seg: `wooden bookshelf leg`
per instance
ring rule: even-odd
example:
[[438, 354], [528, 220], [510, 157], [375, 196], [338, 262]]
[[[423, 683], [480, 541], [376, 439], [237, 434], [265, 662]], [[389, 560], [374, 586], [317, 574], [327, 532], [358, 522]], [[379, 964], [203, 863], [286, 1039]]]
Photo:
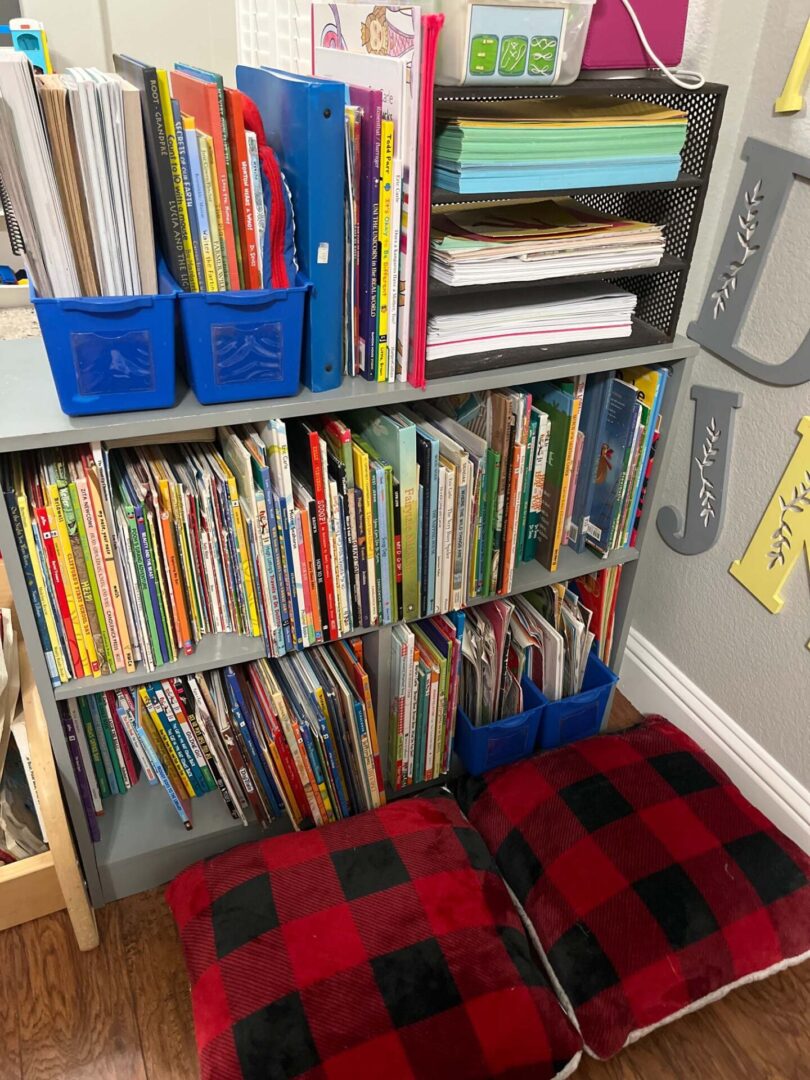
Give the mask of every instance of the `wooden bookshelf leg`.
[[56, 874], [80, 950], [86, 951], [98, 947], [99, 939], [95, 916], [89, 902], [64, 808], [45, 718], [24, 644], [20, 638], [20, 675], [23, 705], [33, 771], [39, 803]]

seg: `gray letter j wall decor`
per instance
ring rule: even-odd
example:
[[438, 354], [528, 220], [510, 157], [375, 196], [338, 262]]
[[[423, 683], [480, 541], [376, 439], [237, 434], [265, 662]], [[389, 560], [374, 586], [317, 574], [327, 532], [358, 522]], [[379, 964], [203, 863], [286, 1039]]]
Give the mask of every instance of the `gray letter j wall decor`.
[[792, 357], [779, 364], [765, 363], [738, 347], [737, 340], [765, 263], [766, 254], [775, 237], [795, 177], [810, 179], [810, 159], [755, 139], [748, 139], [742, 153], [747, 166], [719, 255], [711, 287], [698, 320], [690, 325], [688, 333], [691, 338], [746, 375], [774, 386], [791, 387], [810, 381], [810, 331]]
[[673, 506], [662, 507], [657, 516], [657, 527], [664, 541], [674, 550], [683, 555], [697, 555], [708, 551], [715, 543], [720, 533], [725, 507], [725, 489], [728, 476], [735, 412], [742, 404], [743, 394], [697, 385], [691, 388], [691, 397], [696, 402], [692, 443], [692, 459], [684, 524], [679, 513]]

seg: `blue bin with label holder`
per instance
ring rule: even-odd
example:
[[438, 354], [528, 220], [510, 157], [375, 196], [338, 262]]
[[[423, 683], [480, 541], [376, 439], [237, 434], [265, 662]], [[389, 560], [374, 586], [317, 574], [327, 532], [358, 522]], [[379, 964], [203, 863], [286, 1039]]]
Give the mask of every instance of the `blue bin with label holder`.
[[612, 693], [620, 678], [600, 660], [595, 650], [588, 659], [581, 692], [555, 702], [549, 701], [544, 708], [538, 730], [536, 749], [548, 750], [598, 734], [601, 730]]
[[540, 721], [548, 701], [533, 682], [524, 677], [521, 683], [525, 709], [520, 714], [486, 725], [474, 726], [464, 711], [458, 707], [454, 748], [465, 768], [471, 775], [479, 775], [499, 766], [511, 763], [534, 753]]
[[310, 283], [299, 272], [294, 286], [283, 289], [230, 290], [218, 292], [177, 292], [177, 299], [186, 377], [200, 404], [215, 404], [293, 396], [300, 391], [304, 313]]
[[62, 411], [71, 416], [137, 411], [172, 407], [175, 402], [175, 290], [162, 278], [159, 295], [56, 298], [39, 297], [32, 286], [31, 297], [38, 319]]

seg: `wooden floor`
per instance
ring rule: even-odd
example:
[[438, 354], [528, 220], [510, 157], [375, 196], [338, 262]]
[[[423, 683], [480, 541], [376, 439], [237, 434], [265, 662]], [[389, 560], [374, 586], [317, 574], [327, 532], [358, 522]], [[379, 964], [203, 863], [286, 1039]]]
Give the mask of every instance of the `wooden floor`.
[[[0, 934], [0, 1080], [195, 1080], [198, 1076], [188, 987], [181, 950], [169, 911], [158, 889], [110, 905], [99, 912], [100, 949], [86, 954], [78, 953], [66, 916], [60, 913]], [[810, 963], [735, 992], [724, 1000], [651, 1035], [605, 1064], [584, 1058], [575, 1080], [784, 1080], [810, 1079]], [[622, 727], [636, 719], [630, 706], [617, 699], [611, 726]]]

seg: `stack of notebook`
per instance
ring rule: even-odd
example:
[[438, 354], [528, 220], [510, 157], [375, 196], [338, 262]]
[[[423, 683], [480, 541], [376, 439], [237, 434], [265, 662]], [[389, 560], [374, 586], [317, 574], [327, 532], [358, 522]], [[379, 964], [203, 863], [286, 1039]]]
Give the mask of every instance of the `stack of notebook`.
[[624, 270], [658, 266], [664, 253], [664, 235], [661, 226], [600, 214], [566, 198], [533, 203], [490, 206], [444, 214], [434, 219], [431, 243], [431, 275], [450, 286], [538, 281], [566, 276], [616, 272]]
[[469, 104], [440, 120], [436, 143], [434, 182], [440, 187], [458, 193], [510, 192], [671, 182], [678, 177], [687, 128], [687, 116], [683, 112], [640, 101], [570, 97], [566, 98]]

